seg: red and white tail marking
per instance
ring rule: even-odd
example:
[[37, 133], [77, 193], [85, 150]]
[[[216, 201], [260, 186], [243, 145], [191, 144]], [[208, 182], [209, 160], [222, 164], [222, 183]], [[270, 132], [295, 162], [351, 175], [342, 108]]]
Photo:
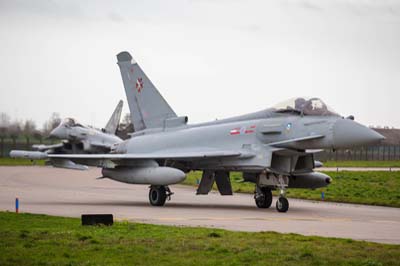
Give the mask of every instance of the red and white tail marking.
[[136, 82], [136, 88], [138, 92], [139, 94], [143, 88], [143, 83], [142, 78], [138, 78]]

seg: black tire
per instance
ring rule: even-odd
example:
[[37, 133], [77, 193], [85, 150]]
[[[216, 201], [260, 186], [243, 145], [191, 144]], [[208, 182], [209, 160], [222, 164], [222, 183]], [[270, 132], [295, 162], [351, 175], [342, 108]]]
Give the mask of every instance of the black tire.
[[263, 187], [265, 188], [261, 188], [261, 189], [263, 196], [257, 198], [256, 196], [255, 201], [255, 202], [258, 208], [269, 208], [272, 204], [272, 200], [273, 200], [272, 196], [272, 192], [270, 188]]
[[167, 198], [166, 190], [164, 186], [152, 186], [150, 187], [149, 196], [149, 200], [151, 205], [154, 206], [164, 206]]
[[276, 208], [278, 212], [287, 212], [289, 208], [289, 204], [288, 200], [284, 197], [279, 197], [279, 198], [276, 203]]

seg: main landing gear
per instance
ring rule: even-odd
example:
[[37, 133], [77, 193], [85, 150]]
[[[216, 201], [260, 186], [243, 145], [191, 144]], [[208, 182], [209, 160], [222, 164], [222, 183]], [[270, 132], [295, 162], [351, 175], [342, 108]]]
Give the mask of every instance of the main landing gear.
[[272, 192], [270, 188], [266, 187], [262, 187], [256, 186], [256, 192], [254, 197], [255, 201], [256, 204], [258, 208], [268, 208], [271, 206], [273, 198], [272, 197]]
[[164, 206], [167, 199], [170, 200], [172, 195], [173, 195], [173, 192], [171, 192], [168, 186], [156, 186], [152, 185], [151, 187], [150, 185], [149, 196], [149, 200], [151, 205], [154, 206]]

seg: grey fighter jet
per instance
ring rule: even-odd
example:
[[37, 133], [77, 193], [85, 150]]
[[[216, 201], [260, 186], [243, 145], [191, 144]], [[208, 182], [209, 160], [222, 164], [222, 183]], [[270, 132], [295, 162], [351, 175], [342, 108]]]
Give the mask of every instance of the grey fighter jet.
[[[67, 118], [62, 121], [59, 126], [51, 131], [50, 136], [57, 139], [66, 140], [71, 144], [73, 153], [79, 152], [84, 153], [98, 153], [110, 151], [112, 145], [115, 143], [121, 142], [121, 139], [115, 135], [117, 130], [121, 115], [123, 104], [122, 100], [121, 100], [114, 111], [107, 124], [104, 128], [100, 130], [80, 124], [71, 118]], [[39, 151], [41, 147], [37, 147]]]
[[[106, 153], [110, 152], [112, 145], [123, 141], [115, 135], [119, 124], [123, 105], [123, 101], [121, 99], [105, 127], [101, 130], [91, 127], [82, 125], [72, 118], [66, 118], [54, 129], [50, 133], [50, 137], [62, 140], [62, 142], [50, 145], [33, 145], [32, 148], [37, 151], [20, 151], [14, 154], [19, 157], [33, 159], [46, 158], [46, 154], [83, 154]], [[87, 166], [73, 163], [73, 162], [67, 159], [49, 159], [48, 164], [58, 167], [83, 170], [87, 169]]]
[[208, 194], [215, 182], [221, 195], [233, 195], [229, 176], [231, 171], [239, 171], [243, 173], [244, 180], [255, 183], [255, 202], [258, 208], [269, 208], [272, 203], [272, 190], [277, 190], [281, 193], [276, 203], [276, 209], [280, 212], [287, 212], [289, 205], [284, 192], [289, 188], [315, 188], [327, 186], [332, 180], [329, 176], [314, 171], [315, 163], [313, 154], [320, 149], [333, 149], [373, 144], [382, 140], [383, 136], [349, 118], [344, 118], [332, 110], [320, 98], [297, 98], [264, 110], [231, 118], [205, 123], [189, 125], [187, 116], [178, 116], [160, 94], [156, 88], [128, 52], [121, 52], [117, 57], [134, 125], [135, 131], [130, 139], [114, 145], [109, 154], [75, 154], [59, 155], [47, 154], [47, 158], [65, 159], [101, 167], [103, 177], [126, 183], [150, 185], [149, 200], [151, 205], [162, 206], [172, 194], [168, 186], [183, 181], [189, 171], [202, 171], [203, 175], [197, 190], [198, 195]]

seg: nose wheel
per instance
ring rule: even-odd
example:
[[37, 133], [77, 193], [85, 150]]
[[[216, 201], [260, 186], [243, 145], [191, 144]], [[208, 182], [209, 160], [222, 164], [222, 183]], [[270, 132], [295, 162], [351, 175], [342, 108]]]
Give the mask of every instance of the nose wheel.
[[289, 208], [289, 203], [287, 199], [288, 198], [286, 198], [282, 196], [280, 196], [277, 201], [276, 204], [276, 208], [278, 212], [287, 212]]
[[168, 186], [150, 186], [149, 195], [149, 200], [151, 205], [154, 206], [164, 206], [167, 199], [170, 200], [173, 193], [174, 192], [171, 192]]
[[276, 208], [278, 212], [284, 213], [288, 211], [289, 207], [289, 203], [285, 195], [286, 195], [286, 191], [287, 185], [284, 180], [282, 176], [279, 177], [279, 182], [278, 187], [280, 190], [280, 195], [276, 203]]

